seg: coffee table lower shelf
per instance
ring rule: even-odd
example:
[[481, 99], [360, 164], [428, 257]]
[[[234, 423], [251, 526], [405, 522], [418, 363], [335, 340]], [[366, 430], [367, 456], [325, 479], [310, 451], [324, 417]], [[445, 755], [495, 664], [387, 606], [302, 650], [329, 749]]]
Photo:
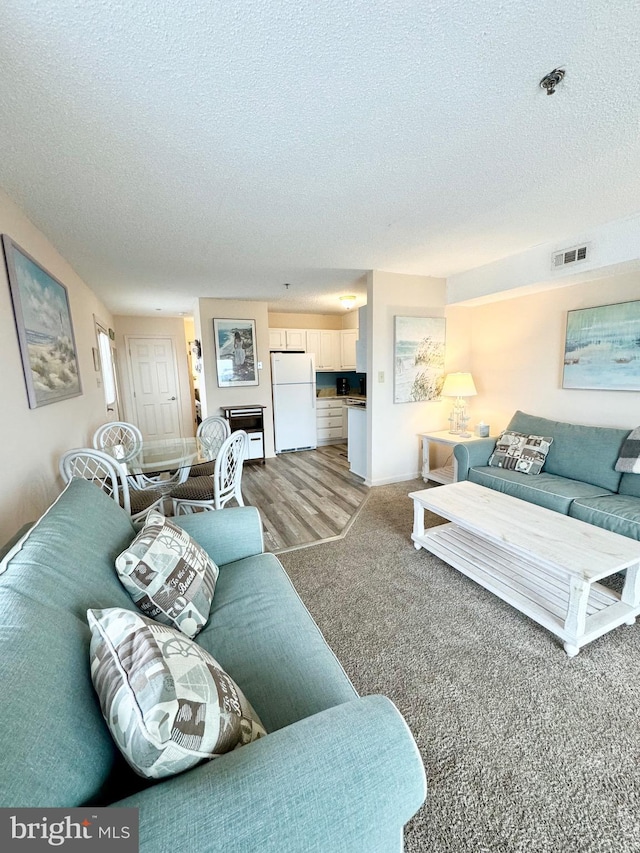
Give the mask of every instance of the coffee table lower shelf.
[[617, 592], [597, 582], [591, 583], [587, 602], [584, 629], [579, 638], [565, 627], [570, 608], [571, 588], [567, 574], [542, 565], [460, 527], [453, 523], [446, 523], [411, 536], [416, 548], [423, 547], [492, 593], [517, 609], [560, 638], [568, 655], [575, 656], [580, 648], [622, 624], [634, 624], [639, 609], [623, 602]]

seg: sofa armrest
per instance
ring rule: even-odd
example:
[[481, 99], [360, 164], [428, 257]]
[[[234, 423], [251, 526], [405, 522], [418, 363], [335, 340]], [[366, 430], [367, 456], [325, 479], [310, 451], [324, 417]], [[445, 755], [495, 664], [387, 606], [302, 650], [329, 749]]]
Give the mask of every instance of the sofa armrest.
[[116, 807], [137, 807], [140, 811], [140, 853], [172, 853], [193, 850], [203, 853], [218, 853], [222, 850], [262, 853], [280, 853], [284, 851], [374, 853], [401, 849], [402, 827], [418, 810], [426, 796], [426, 781], [421, 757], [406, 723], [391, 701], [382, 696], [367, 696], [331, 708], [272, 733], [255, 742], [112, 804]]
[[495, 447], [496, 442], [496, 438], [489, 437], [467, 444], [456, 444], [454, 448], [454, 453], [457, 464], [457, 481], [467, 480], [470, 467], [487, 465], [489, 458]]
[[170, 520], [183, 529], [201, 545], [218, 565], [222, 565], [264, 552], [262, 520], [256, 507], [229, 507], [221, 510], [196, 512], [192, 514], [176, 516]]

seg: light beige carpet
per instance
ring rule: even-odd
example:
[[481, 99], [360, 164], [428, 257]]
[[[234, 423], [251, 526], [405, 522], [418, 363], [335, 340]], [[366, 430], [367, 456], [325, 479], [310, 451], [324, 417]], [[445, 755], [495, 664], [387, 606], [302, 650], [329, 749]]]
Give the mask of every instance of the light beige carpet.
[[623, 626], [590, 645], [571, 661], [552, 635], [427, 552], [415, 550], [411, 541], [412, 505], [406, 494], [425, 485], [419, 481], [375, 488], [345, 539], [280, 555], [298, 591], [361, 694], [384, 693], [397, 704], [413, 731], [425, 762], [429, 788], [426, 804], [406, 830], [406, 853], [512, 851], [532, 853], [624, 853], [640, 850], [640, 626]]

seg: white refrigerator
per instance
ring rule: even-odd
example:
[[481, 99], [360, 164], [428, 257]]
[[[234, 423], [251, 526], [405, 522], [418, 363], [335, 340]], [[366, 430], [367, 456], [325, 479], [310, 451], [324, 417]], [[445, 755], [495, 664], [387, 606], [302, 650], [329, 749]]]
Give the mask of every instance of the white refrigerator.
[[301, 353], [273, 352], [271, 358], [275, 443], [276, 453], [317, 448], [315, 363], [313, 354]]

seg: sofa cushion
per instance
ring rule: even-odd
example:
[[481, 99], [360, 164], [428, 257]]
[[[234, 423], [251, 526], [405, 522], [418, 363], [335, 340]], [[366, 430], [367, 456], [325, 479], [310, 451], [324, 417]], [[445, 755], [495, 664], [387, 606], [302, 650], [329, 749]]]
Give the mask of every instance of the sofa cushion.
[[133, 769], [143, 777], [157, 779], [169, 777], [264, 736], [266, 731], [242, 691], [208, 652], [177, 630], [125, 609], [110, 608], [105, 610], [88, 610], [87, 617], [92, 633], [90, 652], [92, 681], [100, 699], [103, 716], [118, 746]]
[[586, 483], [543, 472], [534, 477], [514, 471], [485, 466], [470, 468], [468, 480], [567, 515], [572, 501], [579, 497], [590, 497], [612, 494], [605, 489]]
[[55, 502], [6, 559], [4, 573], [0, 575], [0, 678], [12, 700], [4, 702], [0, 716], [0, 741], [3, 745], [0, 797], [1, 806], [70, 807], [105, 798], [105, 786], [112, 780], [123, 792], [132, 774], [127, 768], [106, 729], [92, 685], [88, 665], [90, 634], [86, 621], [87, 608], [117, 606], [134, 609], [130, 599], [120, 583], [113, 567], [115, 558], [136, 532], [129, 516], [115, 501], [86, 480], [73, 479]]
[[630, 474], [626, 473], [622, 475], [618, 490], [619, 494], [640, 497], [640, 474]]
[[581, 498], [574, 501], [571, 506], [569, 514], [575, 518], [640, 541], [640, 497], [614, 495], [590, 498]]
[[553, 441], [553, 437], [534, 435], [506, 430], [497, 438], [495, 448], [488, 461], [488, 466], [518, 471], [525, 474], [536, 475], [541, 472], [549, 449]]
[[242, 686], [267, 730], [271, 732], [331, 707], [354, 699], [358, 695], [337, 659], [302, 602], [278, 559], [272, 554], [264, 554], [221, 565], [209, 623], [198, 636], [198, 643], [210, 652], [225, 670]]
[[525, 433], [550, 436], [554, 439], [545, 463], [545, 472], [599, 486], [608, 491], [617, 491], [620, 481], [621, 474], [615, 471], [615, 466], [620, 450], [630, 430], [578, 425], [536, 417], [517, 410], [506, 429]]
[[115, 560], [116, 570], [121, 581], [142, 613], [150, 618], [176, 628], [192, 638], [200, 631], [208, 619], [219, 569], [205, 551], [182, 528], [178, 527], [156, 510], [151, 510], [143, 527], [130, 544]]

